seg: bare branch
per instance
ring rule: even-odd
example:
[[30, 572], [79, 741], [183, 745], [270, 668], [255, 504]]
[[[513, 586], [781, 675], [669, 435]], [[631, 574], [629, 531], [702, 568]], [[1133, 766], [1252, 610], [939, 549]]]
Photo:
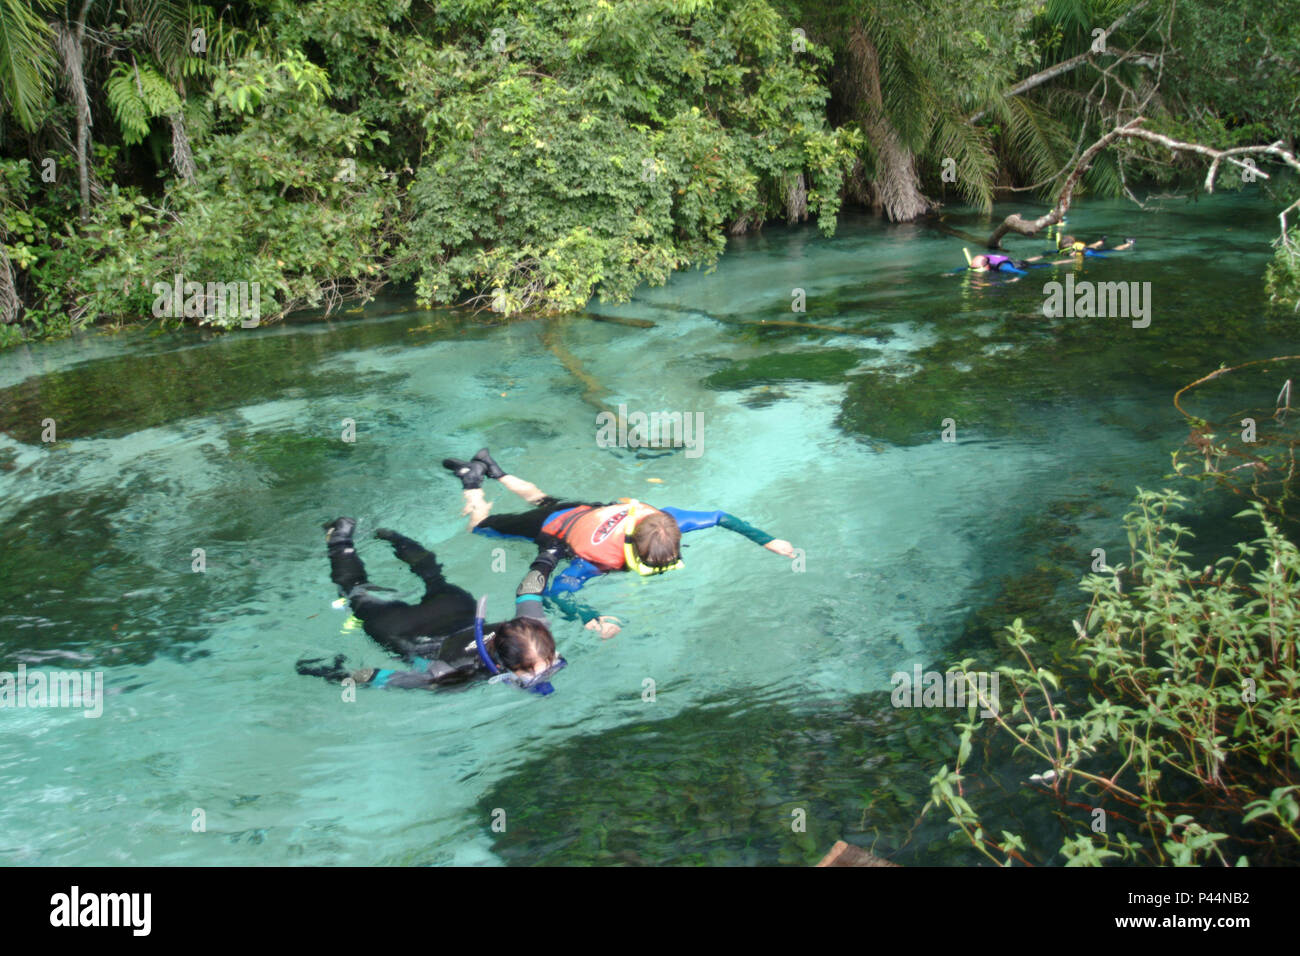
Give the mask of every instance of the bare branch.
[[1139, 117], [1124, 126], [1116, 128], [1091, 145], [1081, 156], [1063, 185], [1056, 204], [1047, 214], [1029, 222], [1017, 214], [1010, 214], [995, 230], [987, 244], [989, 248], [1000, 248], [1000, 241], [1005, 234], [1013, 231], [1022, 235], [1033, 236], [1043, 228], [1061, 222], [1069, 207], [1074, 189], [1094, 158], [1103, 150], [1127, 131], [1134, 129], [1145, 120]]

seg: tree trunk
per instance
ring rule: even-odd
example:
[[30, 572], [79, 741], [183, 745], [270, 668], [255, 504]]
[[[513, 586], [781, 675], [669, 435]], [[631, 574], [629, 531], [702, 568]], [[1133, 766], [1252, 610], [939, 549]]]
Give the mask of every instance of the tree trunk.
[[85, 20], [90, 0], [84, 1], [75, 26], [61, 21], [55, 25], [57, 45], [67, 84], [76, 109], [77, 135], [75, 145], [78, 168], [81, 210], [81, 218], [84, 222], [89, 217], [90, 205], [90, 129], [92, 122], [89, 99], [86, 89], [83, 66], [83, 48]]
[[791, 225], [802, 222], [808, 218], [807, 189], [805, 177], [802, 171], [787, 184], [785, 201], [787, 222]]
[[863, 128], [875, 158], [875, 170], [869, 189], [873, 207], [883, 212], [893, 222], [913, 221], [931, 210], [935, 204], [923, 195], [913, 153], [903, 143], [884, 108], [879, 72], [879, 62], [877, 50], [861, 23], [855, 23], [851, 30], [847, 51], [849, 80], [862, 107], [860, 114]]
[[196, 168], [182, 113], [178, 110], [167, 116], [171, 127], [172, 137], [172, 162], [178, 176], [186, 183], [192, 183], [196, 176]]
[[2, 243], [0, 243], [0, 324], [11, 324], [17, 321], [21, 306], [16, 290], [16, 281], [11, 262]]

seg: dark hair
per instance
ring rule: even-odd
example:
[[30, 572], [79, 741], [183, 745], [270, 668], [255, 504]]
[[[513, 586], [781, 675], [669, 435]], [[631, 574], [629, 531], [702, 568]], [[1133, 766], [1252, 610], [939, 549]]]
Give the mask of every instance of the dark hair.
[[1076, 241], [1075, 237], [1071, 235], [1064, 235], [1059, 237], [1058, 242], [1058, 249], [1064, 249], [1073, 245]]
[[660, 512], [655, 512], [638, 521], [633, 537], [633, 545], [639, 559], [648, 566], [657, 568], [671, 565], [680, 559], [680, 549], [681, 531], [675, 519], [670, 515]]
[[555, 655], [555, 640], [546, 624], [536, 618], [518, 617], [499, 625], [493, 645], [496, 655], [505, 669], [511, 671], [530, 668], [539, 660], [548, 660]]

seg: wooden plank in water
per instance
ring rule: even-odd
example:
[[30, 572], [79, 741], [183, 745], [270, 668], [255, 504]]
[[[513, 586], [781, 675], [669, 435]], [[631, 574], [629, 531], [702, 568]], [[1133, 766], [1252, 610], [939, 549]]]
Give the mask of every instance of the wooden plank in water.
[[816, 866], [821, 867], [895, 867], [900, 865], [879, 857], [859, 847], [849, 844], [844, 841], [837, 841], [830, 851]]

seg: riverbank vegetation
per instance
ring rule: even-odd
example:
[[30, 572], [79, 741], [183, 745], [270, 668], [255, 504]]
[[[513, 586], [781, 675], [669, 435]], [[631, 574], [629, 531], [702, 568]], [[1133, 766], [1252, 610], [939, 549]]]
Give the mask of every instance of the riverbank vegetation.
[[[1196, 191], [1210, 158], [1132, 138], [1081, 161], [1089, 144], [1140, 115], [1153, 134], [1223, 150], [1273, 146], [1275, 152], [1232, 153], [1222, 161], [1275, 190], [1280, 211], [1295, 197], [1266, 179], [1296, 143], [1300, 29], [1283, 11], [1207, 0], [980, 0], [957, 7], [927, 0], [901, 5], [870, 0], [812, 3], [761, 0], [462, 2], [434, 5], [413, 0], [259, 0], [213, 5], [123, 0], [12, 0], [0, 5], [0, 251], [0, 345], [104, 323], [150, 321], [245, 325], [249, 317], [218, 308], [209, 283], [255, 283], [256, 321], [265, 324], [301, 308], [326, 315], [397, 283], [424, 304], [466, 304], [508, 313], [578, 310], [594, 295], [617, 300], [678, 270], [714, 264], [730, 235], [811, 219], [828, 234], [845, 204], [870, 207], [891, 221], [915, 221], [946, 203], [1051, 202], [1068, 182], [1076, 193], [1130, 195], [1149, 182]], [[1300, 303], [1300, 236], [1292, 206], [1264, 281], [1277, 300]], [[204, 287], [179, 303], [159, 295], [179, 277]]]

